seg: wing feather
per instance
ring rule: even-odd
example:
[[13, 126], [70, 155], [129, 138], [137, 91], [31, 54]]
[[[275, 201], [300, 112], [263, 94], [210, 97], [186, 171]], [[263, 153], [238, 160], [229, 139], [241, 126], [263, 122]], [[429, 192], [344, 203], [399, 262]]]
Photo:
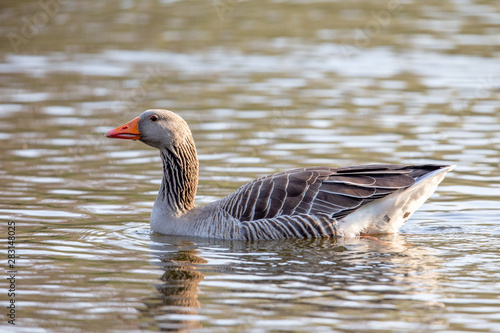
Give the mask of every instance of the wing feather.
[[245, 229], [243, 233], [249, 237], [263, 238], [274, 237], [286, 238], [291, 237], [315, 237], [319, 235], [332, 235], [336, 221], [368, 203], [414, 184], [419, 177], [443, 166], [435, 165], [414, 166], [377, 164], [341, 168], [319, 167], [293, 169], [260, 178], [241, 187], [232, 194], [225, 198], [220, 200], [221, 208], [229, 214], [240, 221]]
[[353, 197], [360, 198], [364, 198], [369, 197], [376, 192], [376, 188], [373, 187], [361, 186], [343, 183], [331, 183], [323, 182], [320, 188], [320, 191], [325, 192], [332, 194], [336, 194]]

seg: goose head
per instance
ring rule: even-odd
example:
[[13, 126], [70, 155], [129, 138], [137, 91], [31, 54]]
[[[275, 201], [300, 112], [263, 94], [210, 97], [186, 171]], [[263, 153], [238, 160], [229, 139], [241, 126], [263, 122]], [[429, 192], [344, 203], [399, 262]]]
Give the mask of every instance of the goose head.
[[132, 120], [116, 128], [106, 132], [105, 136], [109, 138], [113, 138], [135, 140], [139, 140], [148, 145], [161, 150], [166, 149], [170, 151], [176, 151], [176, 148], [187, 140], [191, 141], [192, 135], [187, 123], [179, 116], [172, 111], [159, 109], [152, 109], [145, 111], [140, 115]]

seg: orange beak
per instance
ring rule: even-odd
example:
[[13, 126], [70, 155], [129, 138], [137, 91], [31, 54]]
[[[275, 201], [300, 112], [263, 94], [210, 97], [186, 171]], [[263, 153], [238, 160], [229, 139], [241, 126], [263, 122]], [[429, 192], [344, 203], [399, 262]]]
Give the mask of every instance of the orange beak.
[[134, 140], [139, 140], [141, 136], [141, 132], [138, 130], [139, 118], [140, 117], [138, 117], [125, 124], [109, 131], [105, 134], [106, 137], [111, 138], [127, 139]]

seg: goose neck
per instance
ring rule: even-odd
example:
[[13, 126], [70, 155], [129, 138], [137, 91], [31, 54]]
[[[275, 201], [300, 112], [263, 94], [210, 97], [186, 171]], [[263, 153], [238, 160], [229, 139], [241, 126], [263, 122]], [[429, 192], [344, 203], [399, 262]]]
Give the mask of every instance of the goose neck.
[[162, 149], [160, 155], [162, 160], [163, 172], [163, 177], [161, 186], [158, 197], [172, 214], [174, 216], [179, 217], [194, 208], [194, 202], [198, 181], [198, 161], [194, 144], [187, 142], [188, 144], [180, 145], [175, 149]]

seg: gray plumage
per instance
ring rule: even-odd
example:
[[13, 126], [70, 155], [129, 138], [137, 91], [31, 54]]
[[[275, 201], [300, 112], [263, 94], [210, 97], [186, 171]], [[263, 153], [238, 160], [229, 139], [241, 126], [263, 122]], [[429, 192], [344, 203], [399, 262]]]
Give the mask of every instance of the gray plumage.
[[[173, 112], [165, 110], [147, 110], [139, 117], [137, 127], [140, 132], [140, 140], [160, 150], [164, 174], [161, 187], [151, 215], [151, 227], [153, 231], [167, 234], [250, 240], [263, 239], [304, 238], [350, 236], [371, 233], [395, 232], [409, 217], [433, 192], [451, 166], [443, 165], [397, 165], [377, 164], [339, 168], [325, 167], [312, 167], [289, 170], [257, 179], [241, 187], [227, 197], [198, 208], [193, 207], [198, 179], [198, 161], [192, 135], [185, 121]], [[106, 134], [110, 137], [128, 138], [117, 136], [111, 131]]]

